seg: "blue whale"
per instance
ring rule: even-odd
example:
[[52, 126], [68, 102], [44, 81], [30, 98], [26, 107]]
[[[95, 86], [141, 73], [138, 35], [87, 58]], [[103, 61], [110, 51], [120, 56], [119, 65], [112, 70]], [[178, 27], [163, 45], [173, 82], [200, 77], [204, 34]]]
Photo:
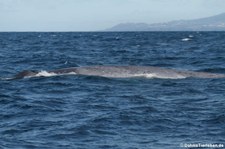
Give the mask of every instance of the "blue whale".
[[192, 77], [195, 78], [225, 78], [225, 74], [220, 74], [203, 72], [185, 71], [178, 70], [166, 68], [149, 66], [86, 66], [82, 67], [75, 67], [45, 71], [38, 71], [26, 70], [19, 73], [12, 77], [11, 79], [19, 79], [31, 77], [45, 76], [60, 75], [78, 75], [95, 76], [111, 78], [128, 78], [139, 77], [152, 78], [173, 79], [180, 79]]

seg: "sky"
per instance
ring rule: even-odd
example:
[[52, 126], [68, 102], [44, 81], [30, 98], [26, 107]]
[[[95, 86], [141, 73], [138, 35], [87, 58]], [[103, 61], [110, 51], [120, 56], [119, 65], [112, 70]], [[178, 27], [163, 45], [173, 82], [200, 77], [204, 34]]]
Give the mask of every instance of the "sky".
[[194, 19], [216, 15], [225, 12], [225, 4], [224, 0], [0, 0], [0, 31], [95, 31], [104, 30], [120, 23], [161, 23], [176, 20]]

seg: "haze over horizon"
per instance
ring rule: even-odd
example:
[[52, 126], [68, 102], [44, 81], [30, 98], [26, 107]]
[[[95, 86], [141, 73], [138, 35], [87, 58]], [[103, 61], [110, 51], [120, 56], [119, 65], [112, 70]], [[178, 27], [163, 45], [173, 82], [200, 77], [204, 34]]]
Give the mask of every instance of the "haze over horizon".
[[219, 14], [224, 12], [225, 8], [224, 0], [148, 0], [124, 0], [122, 1], [116, 0], [67, 0], [5, 0], [0, 0], [0, 31], [96, 31], [111, 27], [117, 24], [130, 22], [133, 23], [159, 23], [177, 20], [185, 20], [203, 18]]

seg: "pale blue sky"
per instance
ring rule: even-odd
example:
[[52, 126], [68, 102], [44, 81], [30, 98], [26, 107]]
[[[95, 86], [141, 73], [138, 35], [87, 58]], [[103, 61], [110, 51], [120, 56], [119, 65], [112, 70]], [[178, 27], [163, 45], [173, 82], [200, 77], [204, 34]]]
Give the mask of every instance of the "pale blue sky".
[[225, 12], [225, 0], [0, 0], [0, 31], [93, 31], [106, 29], [120, 23], [126, 23], [130, 22], [137, 23], [156, 23], [184, 19], [192, 19], [210, 16]]

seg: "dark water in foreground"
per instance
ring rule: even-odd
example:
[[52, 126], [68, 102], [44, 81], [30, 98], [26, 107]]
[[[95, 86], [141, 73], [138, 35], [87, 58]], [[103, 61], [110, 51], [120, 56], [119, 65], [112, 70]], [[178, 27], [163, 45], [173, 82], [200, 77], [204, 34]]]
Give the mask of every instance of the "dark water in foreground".
[[[54, 77], [43, 77], [9, 81], [0, 81], [0, 148], [73, 148], [103, 148], [152, 149], [181, 148], [179, 144], [198, 143], [225, 144], [225, 79], [196, 79], [192, 78], [184, 79], [113, 79], [97, 77], [77, 76], [56, 76]], [[137, 65], [156, 66], [187, 70], [221, 73], [225, 73], [225, 32], [137, 32], [135, 33], [0, 33], [0, 77], [6, 77], [11, 76], [23, 70], [29, 69], [36, 70], [48, 70], [68, 67], [98, 65]]]

